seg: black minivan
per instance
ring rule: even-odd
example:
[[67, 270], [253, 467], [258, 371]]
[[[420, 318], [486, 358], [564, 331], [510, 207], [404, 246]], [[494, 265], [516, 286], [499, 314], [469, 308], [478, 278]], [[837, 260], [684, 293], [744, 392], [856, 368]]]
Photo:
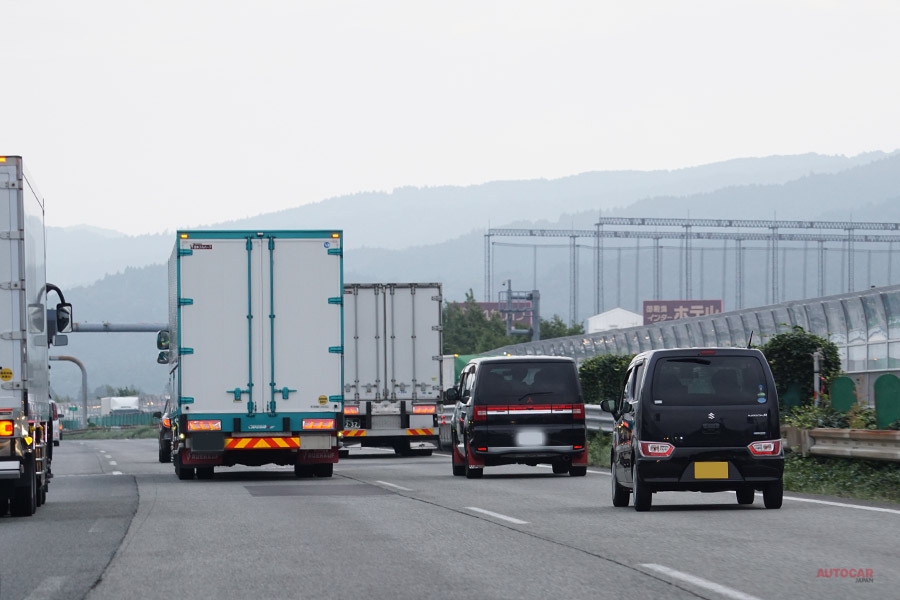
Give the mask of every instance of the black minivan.
[[452, 432], [452, 470], [454, 475], [475, 478], [482, 476], [484, 467], [513, 464], [551, 464], [553, 473], [584, 477], [587, 471], [587, 456], [585, 410], [575, 360], [569, 357], [547, 356], [507, 356], [474, 358], [462, 369], [457, 387], [447, 390], [446, 399], [456, 402]]
[[778, 399], [771, 369], [763, 354], [758, 349], [728, 348], [656, 349], [636, 355], [628, 368], [621, 396], [616, 400], [604, 400], [601, 407], [615, 417], [611, 456], [612, 504], [618, 507], [628, 506], [630, 493], [634, 495], [634, 508], [639, 511], [650, 510], [654, 491], [735, 492], [738, 504], [752, 504], [757, 490], [762, 492], [765, 507], [774, 509], [782, 506], [784, 461], [779, 422]]

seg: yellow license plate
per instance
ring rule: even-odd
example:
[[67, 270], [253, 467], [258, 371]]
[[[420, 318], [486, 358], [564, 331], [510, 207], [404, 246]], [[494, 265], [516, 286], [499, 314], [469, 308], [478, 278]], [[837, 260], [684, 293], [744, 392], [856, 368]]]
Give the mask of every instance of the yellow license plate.
[[728, 479], [728, 462], [696, 462], [694, 465], [694, 475], [695, 479]]

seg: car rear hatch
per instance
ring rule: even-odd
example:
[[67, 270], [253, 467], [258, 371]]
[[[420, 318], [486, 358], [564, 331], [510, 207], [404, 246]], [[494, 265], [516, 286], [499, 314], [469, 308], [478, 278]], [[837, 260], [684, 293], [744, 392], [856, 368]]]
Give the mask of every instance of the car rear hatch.
[[769, 400], [769, 390], [763, 366], [756, 357], [749, 355], [714, 354], [705, 355], [663, 357], [656, 364], [651, 385], [652, 406], [642, 407], [642, 440], [668, 441], [676, 447], [743, 448], [754, 442], [779, 438], [777, 411]]
[[543, 362], [529, 361], [521, 363], [502, 363], [487, 366], [480, 376], [474, 413], [477, 428], [482, 434], [479, 438], [491, 448], [534, 447], [544, 446], [565, 447], [584, 444], [584, 409], [574, 367], [570, 362]]

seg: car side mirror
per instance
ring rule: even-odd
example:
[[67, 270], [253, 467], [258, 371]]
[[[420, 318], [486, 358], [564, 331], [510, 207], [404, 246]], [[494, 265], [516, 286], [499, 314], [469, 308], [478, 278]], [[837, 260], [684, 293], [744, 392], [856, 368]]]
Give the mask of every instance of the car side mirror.
[[619, 417], [616, 413], [616, 404], [615, 400], [607, 399], [601, 401], [600, 406], [603, 411], [611, 413], [617, 418]]
[[445, 393], [447, 401], [456, 402], [459, 398], [458, 390], [455, 388], [448, 388]]
[[153, 412], [152, 416], [157, 419], [161, 419], [162, 415], [162, 412], [160, 411], [157, 411]]

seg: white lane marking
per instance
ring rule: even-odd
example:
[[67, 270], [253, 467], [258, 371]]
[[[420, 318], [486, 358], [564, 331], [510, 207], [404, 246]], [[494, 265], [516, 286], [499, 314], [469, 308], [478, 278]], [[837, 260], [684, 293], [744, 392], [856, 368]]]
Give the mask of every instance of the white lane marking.
[[[900, 510], [878, 507], [873, 507], [821, 500], [784, 496], [783, 499], [788, 500], [833, 506], [837, 507], [850, 508], [862, 510], [866, 510], [876, 512], [882, 512], [900, 515]], [[757, 497], [763, 494], [757, 493]]]
[[113, 460], [110, 460], [109, 463], [110, 466], [117, 466], [117, 462]]
[[528, 522], [504, 515], [475, 507], [466, 507], [466, 509], [484, 514], [492, 517], [510, 522], [516, 524], [527, 524]]
[[59, 592], [65, 580], [65, 577], [54, 576], [45, 578], [38, 587], [33, 590], [24, 600], [50, 600]]
[[375, 484], [376, 483], [393, 488], [404, 491], [413, 491], [412, 489], [404, 487], [398, 485], [383, 481], [376, 480]]
[[121, 475], [124, 473], [120, 471], [112, 471], [111, 474], [114, 475]]
[[757, 597], [690, 574], [679, 571], [657, 564], [641, 564], [640, 566], [649, 570], [658, 572], [674, 579], [702, 588], [707, 589], [736, 600], [762, 600]]

